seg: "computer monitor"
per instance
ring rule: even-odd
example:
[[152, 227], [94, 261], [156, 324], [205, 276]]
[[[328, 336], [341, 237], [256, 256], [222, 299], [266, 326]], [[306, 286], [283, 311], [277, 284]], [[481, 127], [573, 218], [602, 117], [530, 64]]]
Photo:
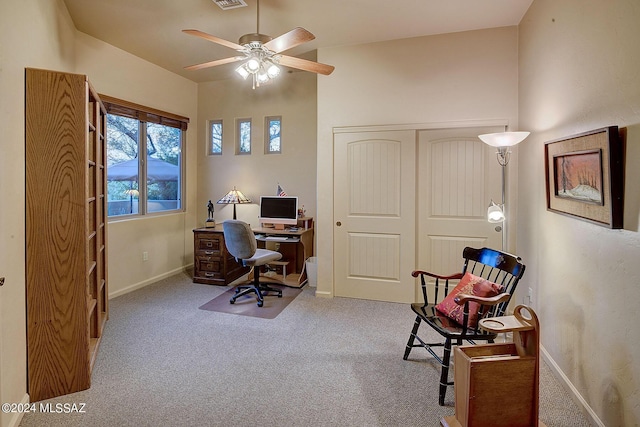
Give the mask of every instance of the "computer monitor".
[[260, 223], [267, 224], [273, 224], [278, 229], [283, 229], [285, 225], [297, 225], [298, 198], [290, 196], [261, 196], [260, 201], [260, 213], [259, 217]]

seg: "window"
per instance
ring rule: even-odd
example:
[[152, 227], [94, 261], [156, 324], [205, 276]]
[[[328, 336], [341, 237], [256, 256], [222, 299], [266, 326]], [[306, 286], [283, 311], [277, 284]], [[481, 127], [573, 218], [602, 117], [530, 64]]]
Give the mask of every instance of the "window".
[[265, 153], [270, 154], [277, 154], [281, 153], [281, 116], [269, 116], [265, 118]]
[[209, 123], [209, 131], [210, 137], [208, 155], [222, 155], [222, 133], [223, 131], [222, 120], [210, 120]]
[[251, 118], [246, 118], [244, 119], [236, 119], [236, 154], [251, 154]]
[[128, 215], [144, 215], [150, 213], [174, 211], [182, 210], [183, 204], [182, 198], [184, 178], [183, 151], [188, 118], [162, 112], [106, 96], [101, 94], [107, 110], [107, 196], [108, 214], [110, 218]]

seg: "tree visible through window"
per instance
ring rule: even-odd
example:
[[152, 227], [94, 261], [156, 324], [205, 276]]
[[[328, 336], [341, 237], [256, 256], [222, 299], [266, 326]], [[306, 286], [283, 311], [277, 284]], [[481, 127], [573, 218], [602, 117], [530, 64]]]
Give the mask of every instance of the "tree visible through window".
[[251, 119], [237, 119], [237, 141], [236, 154], [251, 154]]
[[108, 212], [109, 216], [129, 214], [138, 214], [139, 210], [138, 200], [139, 196], [139, 181], [138, 146], [140, 122], [136, 119], [107, 114], [107, 184]]
[[210, 120], [210, 143], [209, 154], [216, 155], [222, 154], [222, 133], [223, 131], [222, 120]]
[[281, 118], [282, 117], [278, 116], [265, 117], [265, 131], [266, 153], [281, 153]]
[[177, 210], [182, 209], [182, 185], [183, 181], [182, 150], [187, 118], [182, 121], [160, 117], [155, 110], [139, 111], [124, 101], [125, 106], [116, 104], [108, 97], [109, 101], [105, 101], [107, 108], [107, 200], [109, 217]]

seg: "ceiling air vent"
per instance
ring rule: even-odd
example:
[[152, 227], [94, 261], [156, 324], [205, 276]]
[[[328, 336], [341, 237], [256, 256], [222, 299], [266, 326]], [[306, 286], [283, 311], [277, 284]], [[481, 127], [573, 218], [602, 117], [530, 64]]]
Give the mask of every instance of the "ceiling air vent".
[[247, 6], [246, 2], [242, 0], [213, 0], [215, 4], [217, 4], [221, 9], [226, 10], [243, 7]]

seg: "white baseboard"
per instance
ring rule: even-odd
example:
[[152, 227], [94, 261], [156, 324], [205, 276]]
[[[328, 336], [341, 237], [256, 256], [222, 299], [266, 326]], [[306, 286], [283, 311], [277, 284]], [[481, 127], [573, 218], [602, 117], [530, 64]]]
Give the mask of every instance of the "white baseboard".
[[194, 265], [192, 264], [177, 268], [159, 275], [140, 282], [114, 292], [110, 292], [108, 298], [111, 299], [128, 293], [144, 287], [151, 284], [184, 271], [188, 269]]
[[[18, 427], [23, 417], [25, 412], [15, 412], [11, 418], [10, 418], [7, 426], [10, 427]], [[25, 405], [30, 404], [29, 395], [25, 393], [20, 403], [20, 404]]]
[[606, 427], [604, 423], [599, 418], [587, 402], [552, 358], [542, 345], [540, 349], [542, 356], [554, 375], [571, 395], [576, 404], [582, 408], [584, 412], [590, 419], [593, 425], [604, 427]]
[[315, 292], [315, 296], [318, 297], [331, 298], [333, 297], [333, 293], [328, 291], [322, 291], [316, 290]]

